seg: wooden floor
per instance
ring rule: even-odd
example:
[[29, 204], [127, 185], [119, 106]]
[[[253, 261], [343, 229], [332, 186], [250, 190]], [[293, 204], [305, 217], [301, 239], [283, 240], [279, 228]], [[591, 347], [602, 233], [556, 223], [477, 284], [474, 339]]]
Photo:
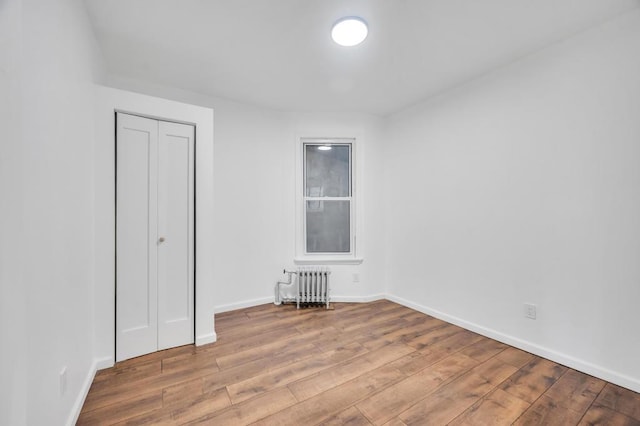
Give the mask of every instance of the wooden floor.
[[196, 423], [216, 425], [365, 425], [462, 424], [473, 425], [503, 424], [532, 425], [640, 425], [640, 394], [622, 388], [441, 321], [388, 301], [363, 304], [334, 304], [335, 310], [307, 309], [298, 311], [292, 306], [265, 305], [216, 315], [217, 343], [199, 347], [188, 346], [167, 350], [123, 362], [96, 375], [77, 424], [175, 424]]

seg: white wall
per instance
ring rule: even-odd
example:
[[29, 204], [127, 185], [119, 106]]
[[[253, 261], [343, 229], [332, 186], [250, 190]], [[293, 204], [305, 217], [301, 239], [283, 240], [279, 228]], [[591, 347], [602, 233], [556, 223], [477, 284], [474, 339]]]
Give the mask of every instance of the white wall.
[[22, 45], [22, 3], [17, 1], [0, 1], [0, 127], [2, 134], [0, 141], [0, 303], [0, 341], [3, 349], [0, 352], [0, 424], [7, 425], [26, 423], [26, 344], [25, 309], [26, 292], [22, 278], [22, 219], [23, 205], [21, 174], [23, 151], [20, 121], [21, 113], [21, 66], [20, 57]]
[[[635, 390], [640, 392], [640, 341], [638, 337], [638, 302], [640, 298], [640, 60], [640, 11], [635, 11], [520, 61], [447, 94], [391, 117], [388, 128], [387, 171], [387, 256], [389, 293], [397, 300]], [[537, 304], [538, 320], [524, 319], [524, 302]]]
[[[110, 76], [110, 86], [215, 108], [214, 180], [214, 252], [212, 258], [216, 312], [273, 301], [273, 288], [277, 280], [282, 279], [281, 269], [294, 267], [295, 233], [295, 136], [305, 131], [323, 129], [353, 131], [363, 135], [362, 150], [365, 156], [364, 211], [363, 249], [366, 258], [361, 265], [333, 266], [332, 293], [338, 300], [366, 300], [382, 296], [384, 290], [383, 253], [381, 249], [383, 220], [382, 211], [384, 201], [378, 194], [382, 185], [381, 168], [380, 131], [381, 119], [372, 116], [356, 114], [312, 114], [280, 112], [148, 83]], [[352, 283], [354, 272], [360, 273], [360, 283]]]
[[[2, 400], [0, 424], [71, 424], [89, 385], [93, 356], [92, 338], [93, 224], [93, 117], [91, 109], [93, 80], [101, 76], [99, 53], [81, 0], [62, 0], [46, 2], [31, 0], [9, 0], [1, 3], [2, 51], [2, 98], [11, 101], [2, 107], [2, 210], [2, 343], [3, 351], [2, 368]], [[65, 366], [67, 373], [66, 393], [60, 394], [59, 373]], [[7, 30], [12, 41], [6, 45]]]

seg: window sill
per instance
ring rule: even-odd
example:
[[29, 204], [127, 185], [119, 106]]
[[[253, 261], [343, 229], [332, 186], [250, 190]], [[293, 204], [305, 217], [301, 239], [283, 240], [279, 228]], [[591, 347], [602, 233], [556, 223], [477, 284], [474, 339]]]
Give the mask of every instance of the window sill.
[[362, 258], [339, 258], [324, 257], [320, 258], [294, 258], [294, 264], [299, 265], [359, 265], [365, 260]]

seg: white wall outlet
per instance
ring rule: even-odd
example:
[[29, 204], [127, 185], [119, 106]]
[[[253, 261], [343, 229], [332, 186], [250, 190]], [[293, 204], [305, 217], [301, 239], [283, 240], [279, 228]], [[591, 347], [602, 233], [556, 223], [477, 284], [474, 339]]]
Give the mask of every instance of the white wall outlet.
[[531, 319], [536, 319], [536, 305], [528, 303], [525, 303], [525, 317]]
[[67, 387], [67, 366], [63, 367], [59, 374], [59, 386], [60, 396], [62, 396], [66, 393]]
[[361, 281], [360, 280], [359, 273], [353, 273], [352, 278], [353, 283], [357, 283]]

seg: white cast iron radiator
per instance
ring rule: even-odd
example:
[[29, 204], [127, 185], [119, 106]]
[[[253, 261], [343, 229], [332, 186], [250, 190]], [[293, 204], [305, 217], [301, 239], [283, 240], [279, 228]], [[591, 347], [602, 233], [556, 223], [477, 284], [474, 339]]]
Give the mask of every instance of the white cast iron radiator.
[[[329, 310], [330, 298], [330, 288], [329, 283], [330, 269], [325, 266], [317, 266], [313, 267], [301, 267], [295, 271], [284, 271], [288, 276], [288, 281], [281, 281], [276, 284], [275, 293], [275, 304], [278, 305], [284, 302], [295, 302], [298, 308], [312, 306], [325, 306]], [[295, 283], [292, 280], [292, 275], [296, 275]]]

